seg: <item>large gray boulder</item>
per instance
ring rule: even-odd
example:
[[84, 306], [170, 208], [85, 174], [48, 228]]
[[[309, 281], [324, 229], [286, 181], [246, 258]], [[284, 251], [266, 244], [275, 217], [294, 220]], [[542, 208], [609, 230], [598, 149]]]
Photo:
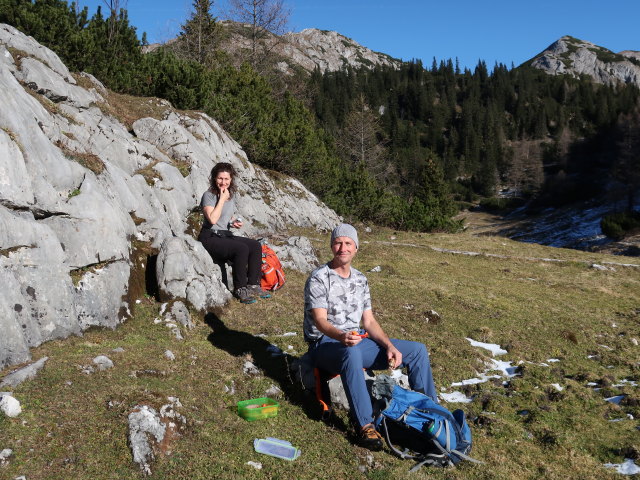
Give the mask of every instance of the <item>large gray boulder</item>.
[[221, 280], [219, 267], [214, 264], [210, 256], [204, 248], [201, 243], [188, 236], [167, 238], [163, 244], [158, 255], [156, 269], [159, 289], [162, 297], [184, 299], [198, 310], [204, 311], [214, 307], [223, 305], [231, 298], [231, 294]]
[[[0, 367], [30, 360], [29, 349], [49, 340], [79, 333], [91, 326], [116, 327], [136, 305], [127, 305], [128, 286], [133, 267], [131, 256], [139, 242], [158, 250], [157, 277], [161, 294], [168, 299], [178, 299], [201, 311], [226, 303], [231, 294], [221, 281], [222, 273], [198, 241], [184, 233], [191, 229], [187, 221], [207, 187], [210, 170], [218, 160], [231, 162], [238, 171], [238, 213], [247, 219], [240, 235], [267, 236], [286, 231], [289, 226], [329, 229], [339, 222], [339, 217], [294, 179], [273, 175], [250, 164], [240, 145], [231, 138], [215, 120], [202, 113], [178, 113], [164, 100], [140, 99], [141, 106], [152, 105], [155, 117], [141, 118], [129, 125], [112, 115], [121, 107], [107, 104], [110, 94], [96, 78], [82, 73], [83, 81], [78, 83], [57, 55], [12, 27], [0, 24], [0, 211], [0, 286]], [[303, 239], [289, 246], [308, 253], [291, 254], [291, 268], [306, 269], [312, 260]]]

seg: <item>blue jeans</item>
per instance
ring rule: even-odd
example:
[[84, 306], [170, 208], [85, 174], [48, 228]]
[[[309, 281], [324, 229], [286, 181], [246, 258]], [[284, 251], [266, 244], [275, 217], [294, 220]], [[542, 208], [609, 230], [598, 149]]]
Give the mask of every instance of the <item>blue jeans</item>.
[[[381, 370], [388, 368], [388, 361], [385, 349], [369, 338], [365, 338], [355, 346], [348, 347], [337, 341], [325, 335], [315, 344], [310, 347], [310, 352], [316, 367], [335, 374], [340, 374], [353, 417], [361, 427], [373, 421], [373, 411], [371, 398], [367, 389], [363, 373], [363, 368]], [[423, 393], [438, 402], [430, 364], [428, 352], [424, 344], [417, 342], [395, 339], [391, 339], [392, 344], [402, 353], [402, 366], [407, 367], [409, 382], [412, 389]]]

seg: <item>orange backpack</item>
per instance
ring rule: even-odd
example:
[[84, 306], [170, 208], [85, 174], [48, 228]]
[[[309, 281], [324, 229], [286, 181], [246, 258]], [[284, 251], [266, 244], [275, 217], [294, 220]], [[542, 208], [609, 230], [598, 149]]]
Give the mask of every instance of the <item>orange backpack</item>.
[[283, 286], [285, 282], [285, 275], [281, 263], [273, 250], [268, 245], [264, 244], [262, 246], [262, 268], [261, 286], [263, 290], [271, 290], [275, 291]]

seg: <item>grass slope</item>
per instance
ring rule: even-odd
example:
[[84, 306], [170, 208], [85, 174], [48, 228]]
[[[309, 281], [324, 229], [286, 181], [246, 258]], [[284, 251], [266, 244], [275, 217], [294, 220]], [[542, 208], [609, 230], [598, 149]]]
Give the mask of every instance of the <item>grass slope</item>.
[[[492, 353], [470, 345], [464, 337], [499, 344], [509, 352], [498, 359], [520, 364], [521, 374], [503, 385], [504, 379], [456, 388], [475, 399], [469, 404], [448, 404], [453, 409], [462, 406], [472, 421], [474, 439], [473, 456], [487, 463], [446, 470], [425, 469], [409, 476], [410, 463], [384, 452], [372, 453], [354, 446], [344, 413], [330, 426], [318, 420], [316, 405], [287, 374], [287, 359], [270, 357], [265, 350], [271, 342], [296, 357], [306, 350], [301, 333], [304, 275], [290, 271], [287, 285], [271, 299], [248, 306], [234, 302], [223, 310], [195, 316], [197, 326], [178, 341], [163, 324], [153, 324], [161, 306], [150, 298], [142, 298], [132, 318], [115, 330], [93, 329], [82, 336], [47, 343], [33, 351], [34, 360], [49, 355], [49, 360], [36, 379], [24, 383], [13, 391], [24, 407], [19, 418], [0, 417], [0, 448], [13, 448], [14, 456], [0, 470], [2, 479], [24, 475], [29, 479], [123, 479], [142, 477], [127, 445], [127, 415], [136, 404], [161, 405], [171, 396], [179, 398], [188, 423], [184, 433], [170, 445], [171, 454], [157, 458], [150, 478], [197, 479], [224, 478], [338, 479], [357, 478], [510, 479], [618, 478], [602, 465], [639, 454], [640, 395], [636, 386], [615, 387], [624, 379], [640, 382], [640, 268], [622, 267], [602, 272], [589, 265], [608, 261], [631, 264], [635, 260], [518, 243], [495, 237], [473, 237], [469, 235], [424, 235], [378, 230], [371, 234], [361, 233], [361, 250], [354, 266], [364, 272], [380, 264], [382, 272], [368, 274], [375, 313], [390, 335], [423, 341], [429, 347], [438, 388], [451, 393], [451, 384], [483, 373]], [[235, 415], [237, 401], [261, 396], [273, 384], [284, 390], [278, 417], [250, 423]], [[304, 453], [293, 463], [254, 453], [251, 441], [268, 436], [289, 440]], [[86, 376], [80, 369], [101, 353], [111, 357], [116, 367]], [[252, 378], [243, 373], [242, 365], [249, 356], [264, 374]], [[313, 240], [322, 260], [328, 260], [327, 237]], [[499, 255], [465, 255], [436, 251], [432, 247]], [[433, 309], [441, 315], [440, 322], [425, 321], [426, 312]], [[603, 398], [626, 393], [619, 406]], [[250, 460], [262, 462], [261, 472], [246, 464]], [[164, 357], [167, 348], [177, 356], [173, 362]], [[281, 336], [287, 332], [298, 332], [297, 336]], [[233, 384], [236, 393], [224, 393]], [[601, 390], [586, 385], [594, 381]]]

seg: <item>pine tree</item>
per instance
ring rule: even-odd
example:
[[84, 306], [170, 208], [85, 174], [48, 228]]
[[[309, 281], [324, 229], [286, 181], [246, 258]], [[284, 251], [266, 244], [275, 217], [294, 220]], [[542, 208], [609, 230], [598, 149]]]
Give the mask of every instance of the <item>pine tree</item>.
[[213, 6], [213, 0], [194, 0], [193, 5], [193, 10], [189, 18], [183, 25], [176, 46], [178, 54], [186, 58], [194, 60], [203, 65], [207, 65], [213, 57], [215, 50], [220, 39], [221, 31], [216, 19], [211, 13]]

